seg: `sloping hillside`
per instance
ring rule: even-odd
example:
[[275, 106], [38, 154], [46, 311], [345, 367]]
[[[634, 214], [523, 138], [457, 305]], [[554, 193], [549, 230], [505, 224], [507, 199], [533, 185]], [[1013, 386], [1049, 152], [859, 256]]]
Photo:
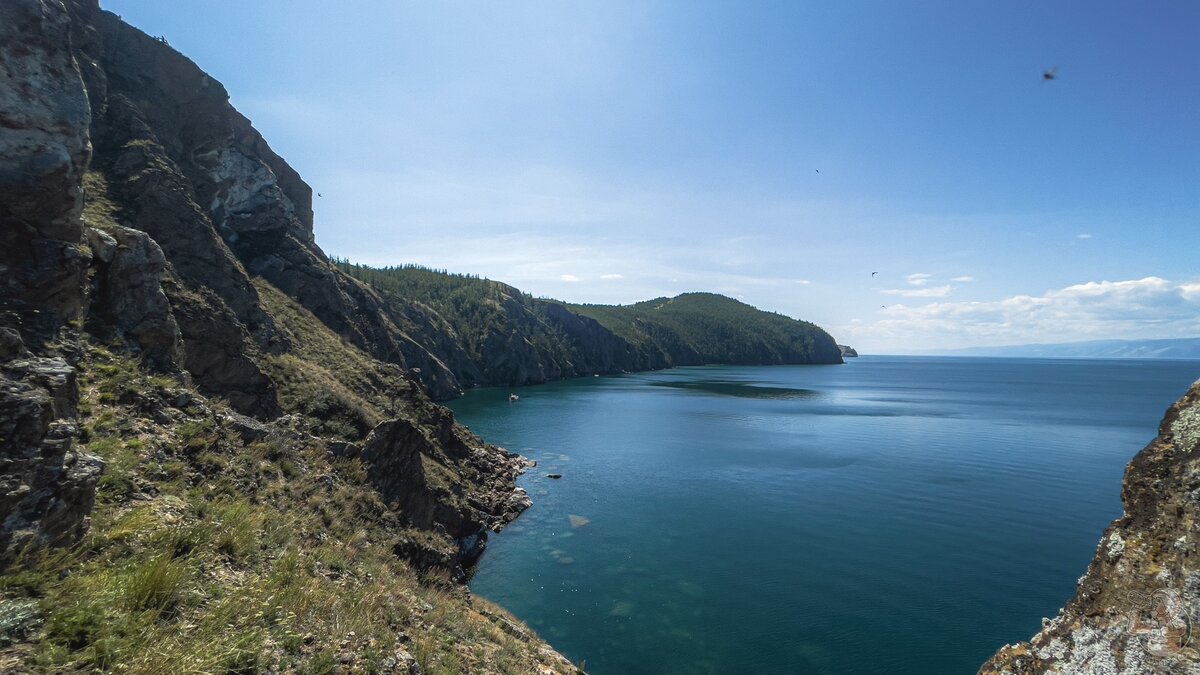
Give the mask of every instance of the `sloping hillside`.
[[539, 383], [568, 377], [703, 364], [792, 364], [841, 363], [840, 351], [831, 337], [816, 325], [760, 310], [721, 295], [696, 293], [652, 300], [628, 306], [574, 305], [533, 297], [501, 282], [415, 267], [373, 268], [341, 261], [337, 267], [377, 291], [393, 313], [410, 318], [399, 325], [445, 364], [463, 386], [516, 385]]
[[689, 293], [670, 298], [659, 298], [627, 306], [569, 305], [573, 311], [596, 320], [613, 332], [639, 348], [659, 355], [671, 365], [724, 364], [786, 364], [841, 363], [841, 353], [831, 337], [816, 325], [777, 314], [762, 311], [728, 297], [707, 293]]

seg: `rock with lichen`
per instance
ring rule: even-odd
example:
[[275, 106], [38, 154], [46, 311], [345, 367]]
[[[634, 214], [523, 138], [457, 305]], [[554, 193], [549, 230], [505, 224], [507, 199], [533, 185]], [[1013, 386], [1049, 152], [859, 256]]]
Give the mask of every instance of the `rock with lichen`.
[[1042, 630], [1029, 641], [1005, 646], [982, 667], [980, 674], [1100, 673], [1116, 675], [1139, 675], [1147, 673], [1200, 673], [1200, 549], [1200, 383], [1196, 384], [1166, 412], [1157, 437], [1129, 463], [1123, 484], [1124, 515], [1109, 526], [1085, 575], [1079, 580], [1076, 594], [1054, 619], [1045, 619]]

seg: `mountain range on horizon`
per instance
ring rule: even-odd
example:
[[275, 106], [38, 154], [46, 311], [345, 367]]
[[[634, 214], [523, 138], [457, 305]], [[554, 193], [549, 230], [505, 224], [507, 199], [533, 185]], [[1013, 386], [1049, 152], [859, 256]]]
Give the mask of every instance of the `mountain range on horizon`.
[[927, 354], [962, 356], [1036, 357], [1057, 358], [1113, 358], [1200, 359], [1200, 337], [1189, 338], [1135, 340], [1108, 339], [1059, 343], [1043, 343], [981, 347], [928, 351]]

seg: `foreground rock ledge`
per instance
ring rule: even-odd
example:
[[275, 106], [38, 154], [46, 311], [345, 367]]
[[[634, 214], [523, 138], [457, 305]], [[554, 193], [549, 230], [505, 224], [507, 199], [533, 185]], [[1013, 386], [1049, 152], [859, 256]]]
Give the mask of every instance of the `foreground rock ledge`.
[[1043, 629], [1029, 641], [1005, 646], [978, 671], [984, 675], [1000, 673], [1086, 673], [1093, 674], [1200, 673], [1200, 495], [1200, 381], [1166, 412], [1158, 436], [1129, 463], [1123, 483], [1124, 516], [1108, 526], [1085, 576], [1081, 578], [1076, 594], [1055, 619], [1045, 620]]

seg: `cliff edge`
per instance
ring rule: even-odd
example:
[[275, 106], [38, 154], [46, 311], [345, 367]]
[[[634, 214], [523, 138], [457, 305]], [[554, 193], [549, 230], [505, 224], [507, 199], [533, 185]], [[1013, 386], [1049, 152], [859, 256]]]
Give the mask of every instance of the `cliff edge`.
[[1124, 515], [1107, 527], [1085, 576], [1080, 579], [1075, 597], [1029, 641], [1003, 647], [979, 672], [983, 675], [1002, 674], [1079, 673], [1134, 675], [1149, 673], [1200, 673], [1200, 541], [1200, 381], [1166, 412], [1157, 437], [1129, 463], [1123, 482]]

